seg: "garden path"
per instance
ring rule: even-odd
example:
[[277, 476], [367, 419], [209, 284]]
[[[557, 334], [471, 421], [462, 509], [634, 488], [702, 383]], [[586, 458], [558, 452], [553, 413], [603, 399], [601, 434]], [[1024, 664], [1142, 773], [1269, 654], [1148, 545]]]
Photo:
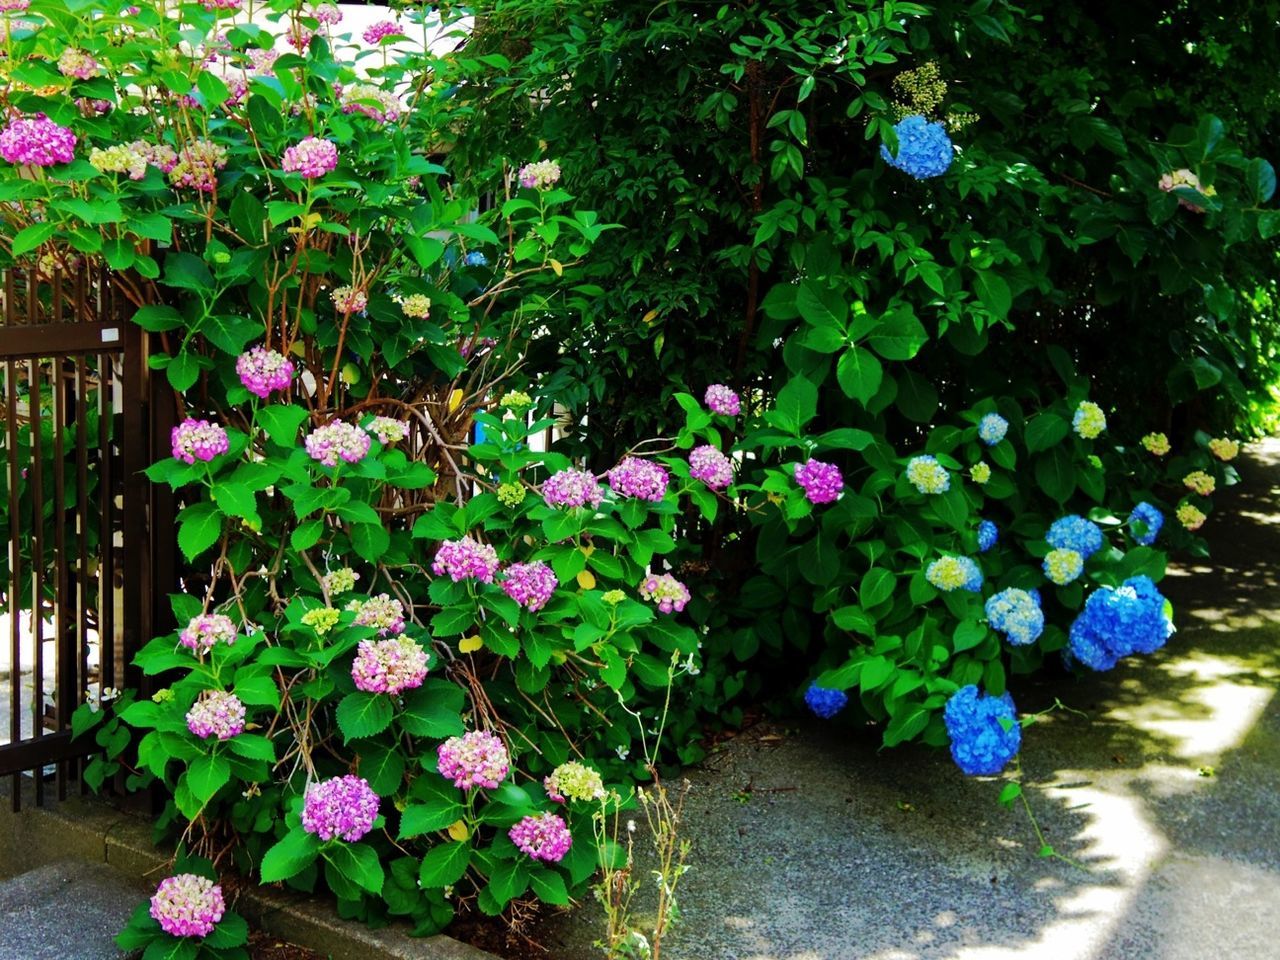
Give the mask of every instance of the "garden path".
[[[1023, 750], [1028, 794], [1049, 841], [1088, 870], [1036, 857], [1038, 843], [1025, 814], [996, 805], [997, 782], [966, 780], [943, 753], [918, 748], [876, 752], [874, 734], [856, 739], [837, 726], [806, 724], [796, 731], [760, 726], [733, 740], [692, 774], [686, 831], [695, 844], [681, 902], [683, 921], [662, 956], [674, 960], [1185, 960], [1226, 956], [1257, 960], [1280, 957], [1280, 698], [1275, 697], [1280, 670], [1280, 438], [1253, 446], [1238, 465], [1245, 482], [1221, 494], [1207, 530], [1213, 557], [1173, 568], [1163, 588], [1174, 602], [1179, 633], [1155, 656], [1124, 662], [1112, 672], [1015, 690], [1022, 711], [1041, 709], [1056, 696], [1091, 719], [1060, 712], [1026, 731]], [[542, 932], [551, 957], [561, 960], [597, 959], [598, 907], [589, 901]]]

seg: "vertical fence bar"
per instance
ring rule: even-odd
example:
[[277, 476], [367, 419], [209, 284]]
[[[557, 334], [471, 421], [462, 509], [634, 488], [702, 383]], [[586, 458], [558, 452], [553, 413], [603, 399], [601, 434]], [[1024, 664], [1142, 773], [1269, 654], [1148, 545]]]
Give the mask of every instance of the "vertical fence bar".
[[[36, 720], [33, 730], [33, 738], [38, 739], [44, 736], [43, 622], [42, 607], [45, 566], [44, 559], [42, 402], [40, 376], [41, 361], [37, 358], [29, 361], [28, 396], [28, 423], [31, 435], [31, 461], [29, 481], [33, 544], [32, 553], [32, 596], [30, 620], [33, 646], [33, 710]], [[42, 766], [35, 774], [35, 797], [37, 805], [42, 805], [44, 798], [44, 777]]]
[[[68, 664], [67, 649], [73, 638], [69, 630], [66, 607], [69, 591], [69, 566], [66, 545], [65, 433], [67, 421], [66, 373], [63, 359], [55, 359], [51, 365], [52, 426], [54, 439], [54, 552], [55, 588], [54, 592], [55, 672], [54, 684], [55, 710], [59, 712], [66, 697]], [[65, 799], [67, 794], [68, 762], [58, 762], [56, 783], [58, 799]]]
[[[76, 639], [74, 651], [74, 684], [71, 698], [58, 704], [58, 727], [63, 730], [70, 725], [70, 716], [85, 694], [88, 679], [89, 629], [88, 618], [90, 607], [87, 540], [88, 532], [88, 502], [87, 412], [88, 408], [87, 366], [83, 356], [77, 356], [75, 377], [76, 387], [75, 421], [76, 431], [76, 510], [77, 559], [75, 588], [76, 604]], [[82, 763], [75, 761], [77, 770], [81, 771]], [[86, 786], [81, 777], [82, 793]]]
[[[20, 602], [20, 518], [18, 493], [19, 483], [16, 379], [14, 361], [7, 361], [4, 366], [7, 447], [10, 575], [8, 587], [8, 606], [10, 633], [10, 743], [17, 744], [22, 740], [21, 725], [23, 698], [21, 692], [22, 658], [19, 608]], [[14, 773], [12, 785], [12, 806], [15, 811], [20, 810], [21, 788], [21, 773]]]

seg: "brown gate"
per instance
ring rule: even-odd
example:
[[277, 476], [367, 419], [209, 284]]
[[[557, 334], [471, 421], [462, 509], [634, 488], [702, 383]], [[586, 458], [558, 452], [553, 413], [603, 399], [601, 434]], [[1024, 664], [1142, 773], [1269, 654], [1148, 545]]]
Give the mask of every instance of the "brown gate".
[[115, 298], [106, 269], [83, 266], [70, 271], [11, 269], [0, 274], [0, 497], [4, 507], [0, 531], [7, 545], [0, 568], [0, 775], [12, 775], [12, 799], [17, 810], [26, 776], [33, 780], [36, 803], [43, 802], [47, 779], [54, 778], [61, 797], [94, 743], [71, 740], [70, 717], [81, 702], [110, 700], [114, 689], [138, 685], [131, 659], [151, 632], [155, 601], [151, 571], [159, 569], [150, 540], [158, 509], [142, 471], [152, 460], [157, 438], [142, 331], [128, 321], [129, 310]]

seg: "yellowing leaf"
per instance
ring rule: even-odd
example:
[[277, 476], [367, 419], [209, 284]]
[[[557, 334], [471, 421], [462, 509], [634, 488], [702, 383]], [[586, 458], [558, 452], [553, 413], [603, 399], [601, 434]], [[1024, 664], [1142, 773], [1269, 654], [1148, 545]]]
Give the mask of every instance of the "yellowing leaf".
[[341, 370], [341, 376], [344, 382], [351, 386], [359, 381], [361, 376], [359, 367], [352, 363], [346, 363]]
[[585, 557], [590, 557], [594, 553], [596, 548], [592, 543], [578, 547]]
[[470, 834], [467, 826], [464, 821], [460, 819], [453, 824], [448, 829], [448, 834], [453, 840], [461, 842], [467, 840]]
[[304, 356], [305, 350], [305, 345], [300, 339], [291, 345], [289, 351], [292, 355], [300, 357]]
[[654, 308], [645, 313], [642, 318], [642, 322], [648, 324], [652, 322], [657, 316], [659, 312], [657, 308]]
[[563, 274], [563, 267], [561, 263], [554, 258], [550, 258], [549, 262], [557, 277], [561, 277]]
[[582, 589], [587, 590], [593, 589], [596, 585], [596, 579], [592, 573], [587, 570], [583, 570], [577, 576], [577, 582]]
[[450, 395], [448, 402], [448, 411], [451, 413], [457, 410], [462, 402], [464, 392], [460, 389], [454, 389]]
[[483, 639], [478, 635], [475, 635], [461, 639], [458, 645], [459, 652], [465, 654], [474, 652], [484, 648]]

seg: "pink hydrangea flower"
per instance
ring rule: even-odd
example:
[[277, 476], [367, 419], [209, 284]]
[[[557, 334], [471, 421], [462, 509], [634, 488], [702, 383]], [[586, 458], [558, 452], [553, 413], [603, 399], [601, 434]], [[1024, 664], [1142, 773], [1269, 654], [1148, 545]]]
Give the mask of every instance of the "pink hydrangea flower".
[[81, 97], [74, 100], [75, 104], [81, 115], [87, 118], [105, 115], [113, 109], [111, 101]]
[[358, 841], [371, 830], [377, 817], [380, 803], [379, 798], [364, 779], [353, 775], [347, 775], [313, 783], [306, 791], [301, 819], [304, 830], [326, 842], [338, 838], [351, 842]]
[[831, 464], [812, 459], [797, 466], [795, 472], [795, 481], [804, 489], [806, 497], [811, 503], [818, 504], [833, 502], [838, 498], [843, 488], [843, 481], [839, 468]]
[[428, 653], [410, 637], [400, 636], [376, 641], [362, 640], [352, 666], [351, 674], [357, 688], [367, 692], [397, 695], [405, 690], [420, 687], [428, 672]]
[[229, 450], [229, 440], [225, 430], [221, 426], [202, 419], [188, 418], [171, 430], [172, 457], [193, 465], [198, 460], [207, 462]]
[[230, 618], [221, 614], [201, 614], [190, 620], [187, 626], [180, 634], [180, 643], [192, 650], [201, 653], [206, 653], [219, 643], [223, 643], [229, 646], [234, 644], [238, 635], [237, 627]]
[[502, 590], [519, 604], [531, 611], [536, 611], [542, 608], [550, 599], [558, 585], [558, 579], [550, 566], [540, 561], [513, 564], [507, 568], [505, 578], [500, 585]]
[[304, 441], [305, 449], [310, 457], [326, 466], [333, 467], [337, 466], [339, 459], [348, 463], [357, 463], [367, 455], [371, 447], [371, 440], [368, 434], [355, 425], [338, 420], [317, 428]]
[[144, 157], [149, 164], [168, 174], [177, 163], [177, 153], [169, 146], [165, 144], [152, 144], [138, 139], [128, 145], [129, 149], [138, 153]]
[[248, 53], [252, 65], [251, 69], [259, 76], [272, 76], [275, 61], [281, 53], [275, 49], [269, 50], [258, 48], [251, 48]]
[[433, 572], [438, 576], [448, 575], [455, 583], [466, 579], [475, 579], [485, 583], [491, 583], [499, 566], [499, 561], [494, 547], [477, 541], [468, 536], [459, 540], [443, 542], [438, 549], [432, 565]]
[[715, 413], [728, 416], [737, 416], [740, 411], [740, 400], [738, 394], [726, 385], [720, 384], [713, 384], [707, 387], [704, 396], [704, 401], [707, 407]]
[[603, 490], [593, 474], [589, 472], [570, 468], [559, 471], [549, 477], [542, 486], [542, 494], [546, 502], [552, 506], [573, 508], [588, 505], [594, 508], [599, 506], [603, 496]]
[[71, 162], [74, 158], [74, 150], [78, 139], [70, 129], [61, 126], [48, 119], [42, 112], [33, 116], [14, 119], [0, 134], [0, 157], [13, 164], [42, 167]]
[[22, 12], [27, 10], [30, 5], [30, 0], [0, 0], [0, 13], [17, 12]]
[[506, 777], [510, 767], [510, 759], [507, 749], [500, 738], [486, 731], [471, 731], [459, 737], [451, 737], [437, 747], [439, 773], [460, 789], [467, 790], [477, 787], [496, 789]]
[[548, 189], [559, 181], [561, 176], [561, 168], [555, 160], [545, 160], [527, 164], [518, 171], [518, 179], [521, 186], [527, 188], [541, 190]]
[[308, 136], [298, 143], [287, 148], [282, 156], [281, 167], [286, 172], [296, 172], [309, 179], [319, 178], [337, 168], [338, 152], [336, 145], [330, 140]]
[[353, 625], [373, 627], [384, 637], [403, 633], [405, 629], [404, 608], [400, 601], [391, 597], [386, 593], [381, 593], [365, 600], [353, 600], [347, 605], [347, 609], [357, 612]]
[[362, 35], [365, 42], [371, 45], [377, 45], [385, 37], [401, 34], [402, 30], [398, 22], [391, 20], [384, 20], [376, 23], [367, 28]]
[[632, 456], [628, 456], [608, 472], [609, 485], [614, 492], [620, 495], [653, 502], [661, 501], [665, 495], [669, 479], [667, 470], [655, 462]]
[[85, 80], [91, 79], [98, 74], [100, 66], [93, 56], [84, 51], [74, 48], [65, 48], [58, 59], [58, 69], [63, 75], [74, 79]]
[[221, 888], [208, 878], [189, 873], [167, 877], [160, 882], [150, 902], [150, 916], [157, 921], [164, 932], [178, 938], [192, 937], [201, 938], [208, 936], [225, 914], [225, 902]]
[[227, 740], [241, 733], [245, 727], [246, 707], [234, 693], [220, 690], [206, 690], [185, 715], [188, 730], [200, 739], [215, 737], [219, 740]]
[[639, 591], [644, 599], [654, 601], [662, 613], [682, 612], [691, 598], [691, 594], [685, 585], [670, 574], [650, 575], [640, 584]]
[[523, 852], [533, 859], [554, 863], [560, 861], [568, 852], [572, 844], [572, 836], [565, 822], [560, 816], [549, 812], [534, 816], [526, 816], [509, 830], [509, 835], [513, 843]]
[[393, 92], [384, 90], [371, 83], [357, 83], [346, 86], [334, 84], [334, 94], [339, 99], [343, 114], [359, 113], [381, 123], [393, 122], [399, 119], [403, 109], [401, 103]]
[[335, 25], [342, 21], [343, 15], [339, 8], [332, 3], [322, 2], [311, 7], [310, 16], [322, 24], [329, 25]]
[[294, 371], [294, 364], [283, 355], [274, 350], [268, 350], [261, 346], [257, 346], [240, 355], [236, 363], [236, 370], [241, 382], [250, 393], [265, 399], [274, 391], [283, 391], [289, 388]]
[[217, 184], [217, 172], [225, 168], [227, 161], [226, 148], [220, 144], [202, 139], [197, 139], [185, 145], [177, 155], [176, 161], [168, 171], [170, 183], [179, 188], [188, 188], [207, 193], [215, 192]]
[[368, 302], [367, 294], [363, 291], [355, 289], [349, 286], [341, 286], [334, 289], [331, 294], [336, 310], [342, 314], [358, 313], [366, 309]]
[[241, 9], [243, 0], [202, 0], [202, 4], [205, 10], [211, 12], [220, 10], [229, 11], [235, 11]]
[[384, 416], [377, 416], [365, 427], [366, 431], [374, 435], [383, 446], [389, 446], [405, 439], [408, 435], [408, 424], [403, 421]]
[[725, 488], [733, 481], [733, 466], [730, 459], [710, 444], [697, 447], [689, 455], [690, 475], [695, 479], [700, 480], [713, 490]]

